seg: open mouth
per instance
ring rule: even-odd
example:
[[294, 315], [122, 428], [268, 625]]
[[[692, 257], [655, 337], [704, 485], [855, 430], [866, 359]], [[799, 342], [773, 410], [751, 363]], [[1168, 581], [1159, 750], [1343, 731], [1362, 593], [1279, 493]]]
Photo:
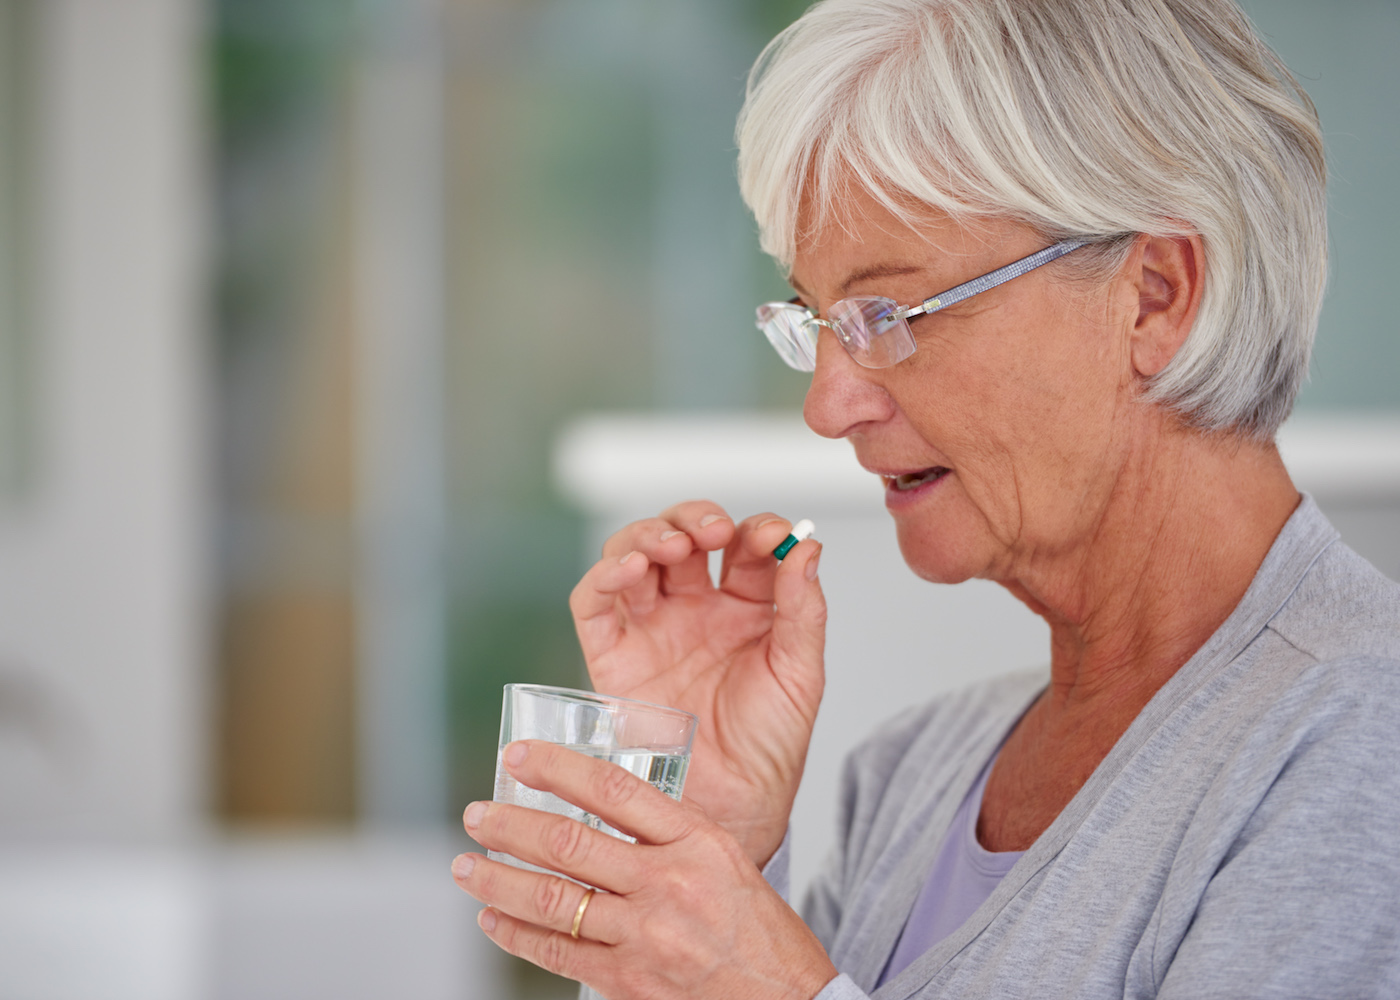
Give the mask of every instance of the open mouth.
[[896, 477], [883, 477], [886, 487], [902, 492], [915, 489], [923, 485], [940, 479], [951, 471], [947, 467], [935, 466], [917, 472], [902, 474]]

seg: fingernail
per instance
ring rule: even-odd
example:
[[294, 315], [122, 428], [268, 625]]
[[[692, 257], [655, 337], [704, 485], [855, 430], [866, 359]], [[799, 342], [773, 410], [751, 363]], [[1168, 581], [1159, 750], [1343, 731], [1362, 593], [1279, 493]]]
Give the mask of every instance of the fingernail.
[[816, 579], [818, 572], [818, 566], [821, 554], [821, 548], [810, 558], [805, 568], [805, 572], [806, 578], [810, 581]]
[[514, 742], [507, 747], [504, 753], [504, 757], [505, 763], [511, 766], [517, 766], [525, 760], [529, 751], [527, 744], [523, 742]]
[[468, 806], [464, 814], [464, 825], [469, 830], [476, 829], [480, 824], [489, 806], [488, 802], [475, 802]]
[[494, 912], [489, 909], [483, 909], [478, 916], [478, 923], [482, 930], [488, 933], [492, 932], [496, 928], [497, 922], [497, 918]]
[[462, 880], [468, 879], [476, 864], [476, 856], [471, 854], [463, 854], [456, 857], [452, 863], [452, 871], [455, 878]]
[[781, 523], [785, 519], [774, 517], [772, 518], [768, 518], [760, 522], [755, 526], [754, 530], [759, 530], [771, 523]]
[[634, 550], [632, 550], [619, 559], [619, 565], [624, 565], [638, 553]]
[[729, 519], [719, 514], [708, 514], [699, 521], [698, 527], [704, 528], [716, 522]]
[[659, 540], [663, 543], [673, 537], [680, 535], [682, 532], [678, 530], [669, 530], [662, 533]]

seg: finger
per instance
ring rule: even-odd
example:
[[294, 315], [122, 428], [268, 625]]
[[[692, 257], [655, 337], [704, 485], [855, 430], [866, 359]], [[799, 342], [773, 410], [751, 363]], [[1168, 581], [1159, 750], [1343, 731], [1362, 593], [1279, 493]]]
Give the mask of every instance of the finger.
[[661, 588], [664, 593], [673, 594], [707, 592], [714, 586], [709, 573], [708, 553], [723, 548], [734, 534], [734, 524], [722, 507], [710, 501], [703, 500], [680, 503], [662, 512], [661, 518], [686, 534], [693, 548], [686, 558], [673, 564], [666, 564], [661, 576]]
[[[464, 826], [473, 839], [488, 849], [502, 851], [536, 866], [564, 874], [615, 893], [633, 892], [646, 883], [646, 875], [639, 867], [638, 849], [625, 841], [589, 827], [577, 819], [505, 803], [477, 802], [468, 807], [464, 815]], [[627, 773], [615, 765], [593, 760], [601, 766]]]
[[[664, 593], [704, 592], [712, 587], [708, 569], [708, 552], [722, 548], [733, 533], [733, 523], [722, 508], [710, 501], [686, 501], [669, 508], [657, 517], [634, 522], [613, 535], [604, 545], [604, 556], [620, 556], [631, 550], [641, 551], [655, 564], [661, 567], [660, 586]], [[651, 608], [633, 599], [635, 610], [643, 614]]]
[[684, 582], [692, 582], [704, 576], [707, 559], [705, 553], [696, 549], [690, 535], [662, 516], [633, 522], [610, 538], [604, 547], [604, 564], [611, 555], [621, 558], [634, 551], [644, 554], [649, 562], [648, 575], [637, 584], [618, 594], [626, 610], [637, 616], [645, 615], [654, 609], [661, 584], [663, 572], [676, 571]]
[[[654, 561], [649, 560], [647, 570], [638, 584], [619, 592], [618, 599], [622, 608], [626, 611], [629, 617], [636, 618], [647, 614], [655, 608], [658, 594], [660, 590], [660, 576], [662, 567]], [[645, 558], [645, 554], [638, 552], [632, 558]]]
[[788, 536], [792, 523], [774, 514], [764, 513], [746, 519], [738, 526], [734, 536], [726, 547], [720, 587], [725, 591], [751, 601], [772, 602], [776, 574], [780, 564], [773, 556], [773, 550]]
[[605, 557], [588, 570], [572, 592], [569, 603], [585, 657], [591, 658], [607, 651], [619, 640], [623, 624], [619, 611], [624, 608], [632, 609], [632, 602], [623, 601], [622, 595], [630, 591], [638, 591], [638, 600], [645, 600], [648, 593], [654, 601], [657, 574], [652, 572], [649, 561], [641, 552], [630, 551], [619, 557]]
[[[658, 569], [658, 592], [664, 594], [703, 593], [713, 587], [708, 570], [708, 551], [696, 545], [693, 538], [682, 528], [673, 528], [662, 534], [660, 541], [666, 544], [656, 552], [655, 563]], [[647, 607], [646, 611], [639, 609], [637, 613], [643, 614], [651, 609]]]
[[[575, 882], [555, 876], [528, 871], [475, 854], [463, 854], [453, 861], [452, 872], [457, 884], [476, 899], [521, 920], [552, 930], [570, 933], [588, 890]], [[605, 892], [589, 895], [579, 926], [579, 937], [610, 944], [616, 944], [622, 939], [619, 908], [623, 898]]]
[[523, 921], [493, 908], [487, 908], [478, 915], [478, 923], [490, 939], [505, 951], [563, 977], [589, 983], [598, 982], [598, 975], [605, 970], [612, 954], [612, 946], [583, 938], [574, 941], [568, 934], [550, 930]]
[[[668, 844], [693, 832], [700, 818], [661, 791], [617, 764], [573, 751], [557, 744], [533, 740], [510, 743], [501, 758], [508, 772], [526, 786], [552, 793], [647, 844]], [[581, 878], [591, 884], [602, 884], [584, 874], [540, 862], [535, 862]], [[639, 857], [632, 846], [613, 840], [632, 860]], [[629, 871], [625, 878], [645, 882], [646, 873]], [[638, 883], [616, 889], [625, 892], [634, 891]], [[619, 848], [607, 848], [610, 857]], [[629, 870], [638, 862], [629, 860]]]
[[822, 548], [820, 543], [809, 539], [798, 543], [778, 566], [773, 590], [775, 615], [771, 631], [772, 638], [769, 648], [769, 664], [791, 698], [810, 720], [814, 720], [824, 684], [824, 654], [827, 607], [821, 588], [818, 571]]
[[721, 548], [733, 523], [722, 507], [708, 500], [694, 500], [673, 505], [656, 517], [642, 519], [628, 524], [604, 541], [603, 556], [619, 556], [633, 549], [647, 550], [661, 535], [670, 531], [679, 530], [694, 534], [696, 542], [712, 549]]

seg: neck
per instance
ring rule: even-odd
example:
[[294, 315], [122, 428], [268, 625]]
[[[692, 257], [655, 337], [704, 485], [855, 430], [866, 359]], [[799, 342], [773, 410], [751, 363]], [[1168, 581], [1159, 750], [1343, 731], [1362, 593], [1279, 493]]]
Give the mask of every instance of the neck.
[[1090, 729], [1115, 740], [1157, 690], [1197, 651], [1237, 606], [1299, 498], [1274, 446], [1227, 435], [1212, 435], [1163, 424], [1143, 436], [1143, 443], [1129, 449], [1114, 483], [1075, 546], [1034, 559], [1004, 585], [1049, 622], [1052, 640], [1052, 684], [1041, 709], [1067, 721], [1091, 719]]

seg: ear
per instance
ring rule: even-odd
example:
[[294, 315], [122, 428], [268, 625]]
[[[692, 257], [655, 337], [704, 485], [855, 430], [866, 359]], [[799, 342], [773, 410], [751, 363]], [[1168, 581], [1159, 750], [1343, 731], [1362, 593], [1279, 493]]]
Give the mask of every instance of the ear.
[[1143, 378], [1150, 378], [1164, 369], [1181, 347], [1195, 322], [1203, 292], [1204, 266], [1203, 242], [1197, 234], [1186, 237], [1161, 237], [1144, 234], [1137, 253], [1131, 257], [1129, 278], [1135, 286], [1138, 296], [1138, 313], [1131, 340], [1131, 357], [1135, 372]]

